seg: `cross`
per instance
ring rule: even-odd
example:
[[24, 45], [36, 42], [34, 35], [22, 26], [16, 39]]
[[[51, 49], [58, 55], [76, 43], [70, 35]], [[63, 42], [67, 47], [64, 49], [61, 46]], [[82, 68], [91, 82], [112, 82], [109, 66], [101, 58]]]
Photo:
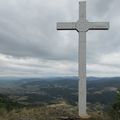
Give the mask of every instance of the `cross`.
[[86, 108], [87, 104], [86, 104], [87, 102], [86, 97], [87, 99], [86, 90], [86, 32], [89, 30], [108, 30], [109, 28], [109, 22], [89, 22], [86, 18], [86, 1], [82, 1], [80, 2], [79, 3], [79, 20], [76, 22], [63, 22], [57, 23], [57, 30], [76, 30], [79, 34], [79, 47], [78, 54], [79, 52], [78, 56], [80, 57], [78, 57], [79, 61], [78, 59], [79, 68], [78, 73], [79, 71], [79, 89], [78, 91], [79, 95], [78, 100], [79, 116], [82, 118], [88, 118], [88, 115], [86, 111], [87, 111]]

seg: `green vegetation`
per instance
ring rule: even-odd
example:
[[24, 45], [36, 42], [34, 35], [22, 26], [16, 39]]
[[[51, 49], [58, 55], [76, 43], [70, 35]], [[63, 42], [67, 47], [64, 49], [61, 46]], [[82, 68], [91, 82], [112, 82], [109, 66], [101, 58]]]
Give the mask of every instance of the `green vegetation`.
[[7, 97], [8, 96], [2, 95], [0, 93], [0, 112], [6, 111], [10, 111], [14, 109], [18, 109], [24, 106], [25, 105], [22, 105], [16, 102], [14, 102]]
[[[4, 112], [0, 117], [0, 120], [78, 120], [78, 111], [76, 106], [69, 105], [64, 101], [62, 101], [57, 104], [43, 106], [39, 107], [40, 106], [36, 107], [26, 107], [22, 108], [15, 110], [17, 109], [14, 109], [8, 112]], [[88, 120], [110, 120], [110, 118], [106, 115], [108, 114], [102, 113], [104, 112], [100, 113], [99, 114], [96, 110], [95, 112], [88, 110], [90, 115], [93, 117]]]
[[116, 100], [114, 104], [113, 104], [110, 112], [110, 116], [111, 116], [113, 120], [120, 120], [120, 88], [117, 92]]
[[[11, 101], [10, 99], [3, 95], [0, 95], [0, 120], [78, 120], [78, 113], [77, 106], [70, 105], [67, 101], [63, 100], [60, 100], [53, 103], [50, 104], [52, 105], [46, 105], [38, 106], [40, 105], [34, 106], [30, 105], [24, 106], [16, 102]], [[113, 115], [111, 118], [108, 116], [107, 112], [103, 111], [102, 108], [101, 104], [98, 104], [89, 106], [88, 112], [91, 117], [89, 120], [120, 120], [115, 118], [114, 119], [114, 113], [118, 115], [119, 115], [119, 109], [117, 108], [120, 108], [120, 96], [118, 91], [117, 99], [115, 104], [113, 104], [112, 108], [111, 115]], [[93, 108], [95, 109], [90, 109]]]
[[[30, 105], [24, 106], [16, 102], [14, 102], [4, 95], [0, 95], [0, 120], [64, 120], [65, 118], [69, 120], [71, 117], [71, 120], [77, 120], [78, 117], [76, 117], [78, 114], [77, 106], [70, 105], [67, 101], [63, 100], [57, 101], [53, 103], [51, 103], [51, 105], [34, 106]], [[96, 111], [88, 110], [89, 114], [93, 117], [89, 120], [110, 120], [108, 116], [104, 113], [99, 111], [99, 106], [97, 106], [96, 109]]]

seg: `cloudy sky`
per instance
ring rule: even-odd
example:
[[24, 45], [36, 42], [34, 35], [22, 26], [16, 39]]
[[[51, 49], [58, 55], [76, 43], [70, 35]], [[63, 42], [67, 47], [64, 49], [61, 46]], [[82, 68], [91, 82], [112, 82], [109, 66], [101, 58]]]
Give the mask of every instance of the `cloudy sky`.
[[[79, 0], [0, 0], [0, 76], [38, 76], [71, 75], [78, 75], [78, 58], [77, 54], [78, 50], [78, 33], [75, 31], [56, 31], [56, 22], [69, 22], [78, 20], [78, 5]], [[87, 0], [87, 19], [90, 21], [100, 22], [103, 21], [110, 21], [110, 31], [89, 31], [87, 34], [87, 76], [120, 76], [120, 30], [119, 32], [120, 25], [120, 1], [116, 0]]]

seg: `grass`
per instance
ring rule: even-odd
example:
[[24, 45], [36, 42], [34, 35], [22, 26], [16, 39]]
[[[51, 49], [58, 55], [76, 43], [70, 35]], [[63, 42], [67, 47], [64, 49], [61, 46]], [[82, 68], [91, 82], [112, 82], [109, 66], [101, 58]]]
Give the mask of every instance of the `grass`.
[[[62, 102], [58, 104], [48, 105], [50, 106], [34, 107], [30, 107], [28, 108], [26, 107], [18, 109], [15, 109], [9, 112], [8, 112], [4, 109], [0, 111], [0, 120], [78, 120], [77, 117], [78, 119], [77, 112], [78, 114], [77, 109], [77, 107], [69, 105], [64, 102]], [[89, 114], [93, 117], [88, 120], [110, 120], [110, 119], [107, 115], [107, 114], [102, 113], [100, 114], [96, 112], [91, 112], [90, 110]]]

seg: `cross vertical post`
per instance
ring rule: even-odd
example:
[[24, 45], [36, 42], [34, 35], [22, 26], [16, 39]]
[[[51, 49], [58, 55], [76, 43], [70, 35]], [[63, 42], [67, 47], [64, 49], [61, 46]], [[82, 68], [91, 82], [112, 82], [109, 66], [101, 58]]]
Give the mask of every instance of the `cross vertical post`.
[[63, 22], [57, 23], [57, 30], [76, 30], [78, 32], [79, 36], [78, 53], [78, 73], [79, 77], [78, 86], [78, 104], [79, 116], [82, 118], [89, 118], [89, 116], [87, 114], [87, 97], [86, 80], [86, 32], [89, 30], [108, 30], [109, 28], [109, 22], [88, 22], [86, 18], [86, 1], [83, 1], [79, 2], [79, 20], [76, 22]]
[[[79, 60], [78, 67], [78, 72], [79, 76], [78, 87], [78, 109], [79, 107], [78, 111], [79, 109], [78, 113], [79, 111], [79, 116], [85, 117], [89, 117], [88, 116], [86, 112], [86, 32], [83, 30], [79, 30], [79, 41], [77, 42], [79, 42], [78, 46], [79, 44], [78, 49], [78, 62]], [[86, 20], [86, 2], [80, 2], [79, 5], [79, 20], [77, 21], [82, 22], [83, 22], [83, 26], [84, 24], [84, 23]], [[79, 25], [78, 27], [80, 27]]]

